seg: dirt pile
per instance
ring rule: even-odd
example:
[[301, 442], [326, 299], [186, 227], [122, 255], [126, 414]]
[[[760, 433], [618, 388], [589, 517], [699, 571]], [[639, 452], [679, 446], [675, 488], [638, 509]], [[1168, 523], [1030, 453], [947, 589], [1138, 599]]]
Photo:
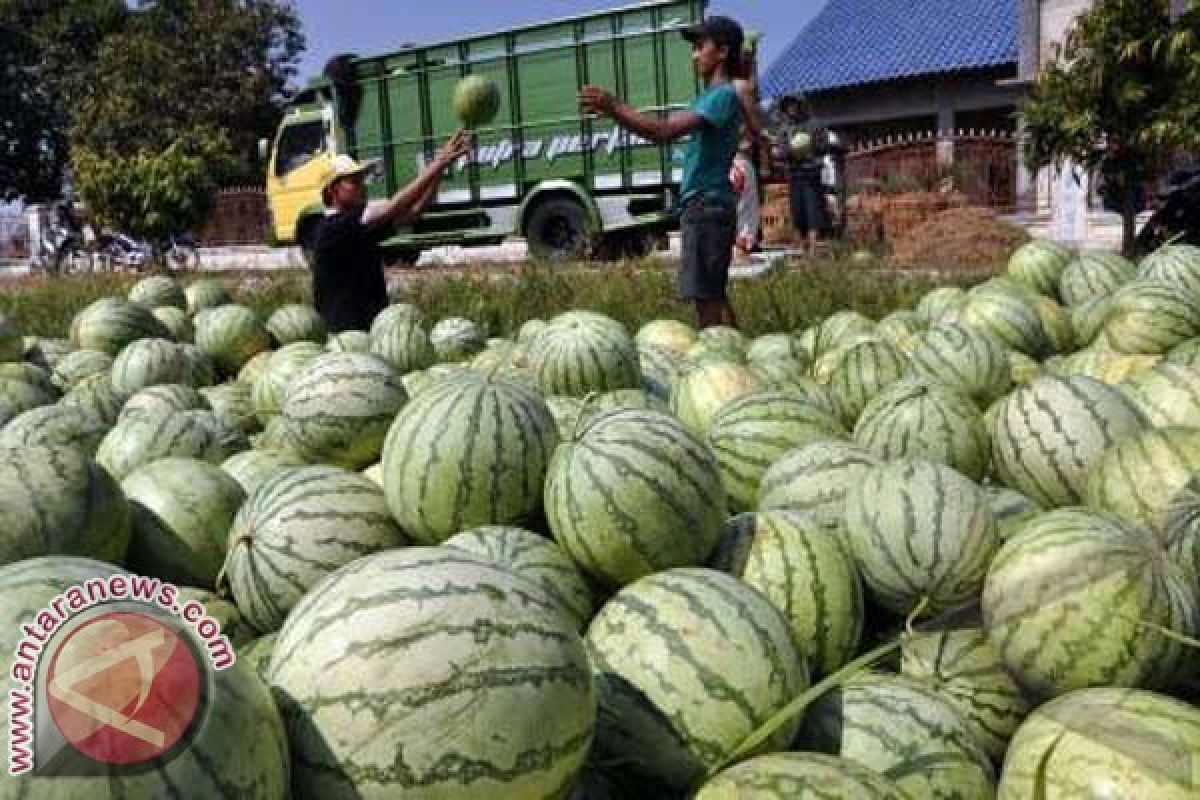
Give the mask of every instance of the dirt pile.
[[894, 267], [909, 269], [976, 270], [994, 267], [1004, 264], [1014, 249], [1029, 240], [1029, 236], [1020, 228], [997, 219], [993, 211], [979, 207], [962, 207], [940, 212], [909, 230], [895, 240], [889, 262]]

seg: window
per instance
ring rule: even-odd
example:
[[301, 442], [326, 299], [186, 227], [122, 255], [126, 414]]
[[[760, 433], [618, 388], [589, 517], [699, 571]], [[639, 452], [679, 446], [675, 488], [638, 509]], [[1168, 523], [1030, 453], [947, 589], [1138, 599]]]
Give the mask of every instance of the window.
[[326, 134], [324, 121], [320, 119], [288, 126], [283, 131], [280, 138], [276, 158], [276, 176], [281, 177], [290, 173], [310, 162], [315, 157], [326, 150]]

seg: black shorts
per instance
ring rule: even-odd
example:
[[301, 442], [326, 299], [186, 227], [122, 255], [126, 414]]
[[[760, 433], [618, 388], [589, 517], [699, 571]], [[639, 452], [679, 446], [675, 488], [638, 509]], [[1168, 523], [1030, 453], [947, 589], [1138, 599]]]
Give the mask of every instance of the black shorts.
[[789, 195], [793, 227], [801, 234], [807, 234], [811, 231], [819, 232], [827, 227], [824, 191], [818, 178], [792, 175], [789, 182]]
[[682, 263], [679, 284], [681, 298], [693, 300], [718, 300], [726, 297], [729, 272], [736, 236], [736, 207], [731, 199], [725, 202], [709, 198], [690, 199], [684, 207], [681, 218], [682, 240]]

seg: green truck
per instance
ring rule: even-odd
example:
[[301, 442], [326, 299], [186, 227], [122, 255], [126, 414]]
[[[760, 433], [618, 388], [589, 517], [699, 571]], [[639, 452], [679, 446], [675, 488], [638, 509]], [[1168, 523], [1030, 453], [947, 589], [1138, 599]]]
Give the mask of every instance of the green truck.
[[474, 130], [475, 149], [447, 175], [425, 214], [411, 227], [401, 228], [384, 244], [395, 260], [413, 263], [423, 249], [441, 246], [496, 244], [511, 236], [524, 236], [534, 257], [557, 259], [600, 253], [637, 254], [663, 238], [673, 223], [673, 208], [682, 174], [682, 149], [677, 145], [657, 145], [577, 110], [577, 91], [585, 83], [609, 87], [636, 107], [665, 113], [688, 106], [701, 87], [680, 29], [702, 19], [707, 0], [659, 0], [430, 45], [415, 45], [378, 56], [339, 56], [294, 99], [273, 140], [259, 143], [268, 159], [267, 192], [275, 243], [308, 246], [324, 210], [318, 186], [331, 158], [340, 153], [381, 161], [382, 169], [370, 187], [371, 199], [386, 198], [408, 182], [461, 123], [454, 116], [451, 97], [460, 80], [471, 73], [487, 76], [499, 86], [502, 100], [499, 114], [489, 126]]

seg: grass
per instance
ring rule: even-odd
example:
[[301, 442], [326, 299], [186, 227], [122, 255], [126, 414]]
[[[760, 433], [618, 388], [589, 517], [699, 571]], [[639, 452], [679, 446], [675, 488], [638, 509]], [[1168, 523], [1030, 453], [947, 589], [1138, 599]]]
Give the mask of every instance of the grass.
[[[408, 272], [393, 293], [393, 300], [417, 304], [431, 321], [452, 316], [467, 317], [486, 327], [491, 336], [511, 335], [529, 318], [547, 318], [573, 307], [606, 313], [634, 329], [655, 318], [693, 319], [691, 308], [676, 297], [674, 268], [652, 259], [613, 265], [534, 266], [477, 268], [415, 276]], [[936, 279], [928, 276], [879, 272], [838, 260], [783, 265], [763, 277], [734, 281], [730, 293], [744, 329], [749, 335], [802, 329], [837, 311], [851, 308], [877, 319], [894, 310], [913, 307], [924, 293], [940, 284], [968, 285], [979, 277], [953, 276]], [[0, 310], [30, 336], [65, 337], [72, 317], [97, 298], [126, 294], [138, 276], [102, 275], [52, 279], [39, 276], [0, 284]], [[212, 276], [227, 284], [237, 300], [265, 314], [287, 302], [310, 302], [308, 276], [303, 271], [225, 273]]]

